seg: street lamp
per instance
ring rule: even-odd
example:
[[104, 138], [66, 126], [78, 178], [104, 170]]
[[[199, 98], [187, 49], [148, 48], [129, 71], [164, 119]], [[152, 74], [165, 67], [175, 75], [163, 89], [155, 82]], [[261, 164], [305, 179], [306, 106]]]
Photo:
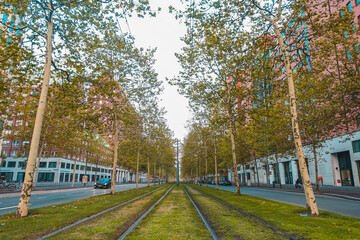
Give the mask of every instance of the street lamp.
[[177, 138], [177, 186], [179, 186], [179, 141]]

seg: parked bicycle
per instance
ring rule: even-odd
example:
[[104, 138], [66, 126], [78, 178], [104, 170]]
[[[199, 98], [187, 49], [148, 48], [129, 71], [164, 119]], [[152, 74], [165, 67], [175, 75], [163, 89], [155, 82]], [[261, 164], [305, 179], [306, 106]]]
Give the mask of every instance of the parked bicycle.
[[4, 181], [6, 180], [0, 182], [0, 191], [15, 191], [19, 189], [21, 189], [22, 185], [23, 184], [19, 181], [11, 181], [7, 182], [8, 181]]

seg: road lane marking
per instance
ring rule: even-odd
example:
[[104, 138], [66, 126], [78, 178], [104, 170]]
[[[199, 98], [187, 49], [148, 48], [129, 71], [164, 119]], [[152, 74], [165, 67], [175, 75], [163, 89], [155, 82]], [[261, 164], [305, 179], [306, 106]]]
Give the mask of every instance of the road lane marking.
[[0, 210], [10, 209], [13, 208], [17, 208], [19, 206], [15, 205], [17, 206], [11, 206], [3, 208], [0, 208]]
[[[12, 206], [1, 208], [0, 209], [1, 210], [9, 209], [13, 208], [17, 208], [18, 206], [17, 204], [16, 206]], [[29, 206], [33, 205], [31, 203], [30, 202]]]

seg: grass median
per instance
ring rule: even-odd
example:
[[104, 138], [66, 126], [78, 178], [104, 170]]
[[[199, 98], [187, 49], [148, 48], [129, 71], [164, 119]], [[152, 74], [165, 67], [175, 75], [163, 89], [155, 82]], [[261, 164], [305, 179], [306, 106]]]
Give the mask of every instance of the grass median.
[[278, 228], [299, 239], [360, 239], [360, 220], [356, 218], [341, 215], [324, 211], [320, 211], [320, 216], [316, 217], [304, 216], [299, 215], [306, 212], [306, 208], [255, 197], [246, 195], [237, 196], [232, 192], [221, 190], [216, 190], [213, 188], [191, 185], [191, 186], [216, 197]]
[[15, 213], [0, 215], [0, 239], [36, 239], [49, 233], [55, 231], [79, 220], [97, 213], [131, 199], [149, 192], [165, 185], [155, 186], [140, 188], [137, 192], [136, 189], [119, 192], [114, 195], [107, 194], [88, 198], [66, 203], [45, 207], [33, 209], [29, 209], [29, 216], [24, 218], [15, 218]]
[[48, 239], [57, 239], [61, 240], [72, 239], [118, 239], [120, 235], [126, 231], [143, 213], [161, 197], [168, 188], [164, 188], [148, 196], [142, 198], [106, 213], [91, 220], [69, 229]]
[[204, 239], [211, 239], [211, 235], [206, 228], [196, 210], [181, 187], [174, 187], [172, 190], [149, 214], [127, 237], [127, 239], [142, 239], [146, 240], [161, 239], [171, 239], [184, 240], [195, 239], [199, 240]]
[[225, 240], [238, 239], [251, 239], [256, 240], [269, 239], [287, 239], [287, 238], [278, 233], [277, 233], [253, 220], [232, 209], [209, 197], [197, 191], [190, 187], [187, 187], [188, 190], [194, 200], [198, 205], [202, 212], [206, 217], [214, 230], [220, 238]]

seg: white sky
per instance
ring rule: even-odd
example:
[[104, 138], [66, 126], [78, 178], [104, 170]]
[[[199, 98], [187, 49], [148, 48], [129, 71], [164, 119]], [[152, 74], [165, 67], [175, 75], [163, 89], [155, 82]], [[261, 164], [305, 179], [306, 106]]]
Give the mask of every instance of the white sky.
[[[163, 10], [158, 14], [156, 18], [152, 17], [147, 17], [143, 19], [135, 18], [135, 17], [128, 19], [130, 29], [132, 34], [135, 38], [135, 42], [137, 47], [151, 48], [158, 47], [155, 56], [156, 61], [155, 68], [159, 75], [159, 79], [163, 81], [165, 89], [160, 105], [165, 108], [167, 112], [166, 117], [170, 129], [174, 131], [175, 137], [181, 139], [185, 136], [186, 132], [185, 126], [186, 120], [190, 118], [190, 113], [187, 108], [188, 104], [187, 100], [177, 92], [176, 87], [170, 85], [166, 83], [165, 78], [171, 78], [177, 75], [181, 68], [174, 54], [180, 51], [181, 47], [185, 45], [180, 41], [180, 37], [184, 36], [186, 32], [186, 26], [175, 19], [174, 15], [169, 14], [168, 7], [170, 4], [175, 7], [181, 6], [180, 0], [149, 0], [153, 10], [159, 7]], [[125, 22], [121, 22], [122, 31], [129, 31]]]

